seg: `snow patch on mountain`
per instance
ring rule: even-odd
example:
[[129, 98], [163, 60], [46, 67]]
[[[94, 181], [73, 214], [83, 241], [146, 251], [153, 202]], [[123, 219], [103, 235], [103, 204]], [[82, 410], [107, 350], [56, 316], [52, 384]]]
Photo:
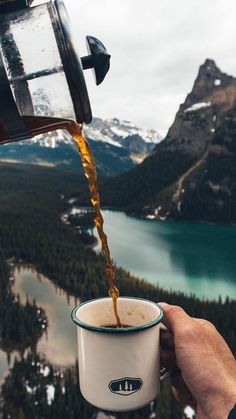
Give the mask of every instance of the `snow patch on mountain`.
[[127, 132], [120, 129], [116, 127], [111, 127], [111, 131], [116, 135], [124, 138], [125, 137], [127, 136]]
[[[26, 145], [36, 144], [40, 147], [42, 147], [52, 149], [59, 147], [62, 143], [71, 145], [73, 142], [71, 135], [66, 131], [64, 130], [56, 130], [58, 131], [53, 131], [46, 133], [38, 135], [28, 140], [24, 140], [16, 143], [18, 145], [28, 146]], [[6, 148], [9, 144], [5, 144]]]
[[201, 103], [196, 103], [184, 110], [185, 113], [190, 112], [196, 111], [200, 109], [209, 107], [211, 106], [211, 102], [199, 102]]
[[92, 127], [87, 126], [85, 128], [84, 126], [84, 131], [86, 138], [88, 138], [91, 140], [96, 141], [100, 141], [105, 142], [117, 147], [122, 147], [121, 144], [115, 141], [107, 135], [104, 135], [100, 130], [91, 128]]

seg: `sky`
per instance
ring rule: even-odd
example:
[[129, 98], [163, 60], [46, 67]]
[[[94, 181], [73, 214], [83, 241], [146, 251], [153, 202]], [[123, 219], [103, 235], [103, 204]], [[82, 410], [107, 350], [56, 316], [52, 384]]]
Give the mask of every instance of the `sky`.
[[85, 74], [93, 115], [104, 118], [111, 118], [115, 117], [131, 121], [140, 127], [157, 129], [163, 136], [167, 132], [180, 105], [191, 90], [200, 65], [208, 58], [212, 58], [223, 72], [236, 76], [236, 26], [235, 22], [236, 10], [236, 0], [231, 0], [64, 0], [70, 16], [72, 29], [79, 45], [80, 55], [87, 55], [85, 35], [93, 35], [103, 42], [111, 55], [111, 68], [103, 83], [99, 86], [95, 85], [91, 70], [86, 70]]

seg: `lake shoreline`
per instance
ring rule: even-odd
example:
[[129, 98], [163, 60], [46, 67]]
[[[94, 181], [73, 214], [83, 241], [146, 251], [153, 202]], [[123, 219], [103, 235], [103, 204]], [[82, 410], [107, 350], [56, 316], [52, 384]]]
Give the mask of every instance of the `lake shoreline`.
[[[209, 225], [217, 227], [218, 226], [227, 227], [232, 227], [236, 228], [236, 223], [224, 223], [223, 221], [218, 223], [213, 222], [204, 220], [192, 220], [180, 219], [166, 218], [165, 220], [158, 218], [156, 218], [150, 219], [145, 216], [141, 214], [136, 214], [132, 212], [127, 211], [125, 207], [124, 208], [120, 207], [105, 206], [101, 206], [101, 209], [105, 211], [108, 210], [115, 212], [122, 212], [126, 214], [126, 215], [136, 219], [141, 220], [160, 222], [162, 223], [167, 222], [181, 223], [192, 224], [198, 224]], [[82, 208], [92, 211], [92, 207], [88, 207], [84, 206]]]

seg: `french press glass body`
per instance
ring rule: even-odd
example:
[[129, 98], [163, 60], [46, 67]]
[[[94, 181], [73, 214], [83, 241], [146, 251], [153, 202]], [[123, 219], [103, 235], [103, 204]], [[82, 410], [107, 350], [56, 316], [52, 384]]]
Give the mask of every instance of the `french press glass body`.
[[87, 42], [90, 55], [80, 59], [76, 43], [71, 34], [68, 15], [62, 0], [53, 0], [34, 7], [29, 7], [27, 0], [0, 0], [0, 143], [30, 138], [36, 132], [31, 128], [40, 118], [43, 125], [43, 118], [56, 118], [73, 120], [79, 123], [91, 123], [92, 115], [87, 91], [83, 73], [83, 69], [94, 68], [97, 85], [102, 82], [109, 68], [110, 56], [101, 42], [93, 37], [87, 36]]

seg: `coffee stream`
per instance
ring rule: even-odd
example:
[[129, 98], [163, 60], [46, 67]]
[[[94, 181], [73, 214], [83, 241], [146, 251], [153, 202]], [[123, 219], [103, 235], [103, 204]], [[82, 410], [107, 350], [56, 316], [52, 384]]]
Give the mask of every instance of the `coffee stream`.
[[114, 282], [115, 272], [115, 268], [111, 260], [109, 247], [108, 246], [107, 236], [104, 232], [103, 227], [104, 222], [101, 211], [100, 204], [100, 199], [98, 189], [97, 175], [95, 162], [89, 145], [83, 134], [81, 126], [75, 123], [68, 127], [67, 129], [77, 143], [80, 153], [83, 167], [85, 175], [88, 179], [88, 183], [91, 196], [91, 201], [95, 211], [94, 220], [102, 246], [102, 250], [105, 260], [105, 268], [108, 280], [109, 286], [109, 294], [112, 298], [113, 302], [114, 313], [116, 318], [117, 323], [117, 327], [122, 327], [117, 308], [117, 300], [119, 296], [119, 291]]
[[[105, 268], [109, 285], [109, 294], [113, 301], [114, 312], [117, 324], [117, 327], [122, 327], [117, 308], [117, 302], [119, 295], [119, 291], [115, 285], [114, 281], [115, 273], [115, 268], [112, 262], [108, 245], [107, 237], [103, 229], [103, 223], [104, 223], [100, 207], [100, 201], [98, 189], [97, 175], [95, 162], [89, 145], [82, 132], [82, 125], [80, 125], [71, 120], [62, 119], [58, 118], [30, 116], [24, 116], [23, 120], [27, 129], [30, 133], [33, 136], [55, 130], [60, 129], [66, 129], [71, 134], [77, 145], [79, 150], [85, 175], [88, 179], [88, 183], [91, 196], [91, 201], [95, 211], [94, 220], [102, 246], [102, 251], [105, 261]], [[0, 143], [8, 142], [9, 140], [2, 126], [0, 126]]]

